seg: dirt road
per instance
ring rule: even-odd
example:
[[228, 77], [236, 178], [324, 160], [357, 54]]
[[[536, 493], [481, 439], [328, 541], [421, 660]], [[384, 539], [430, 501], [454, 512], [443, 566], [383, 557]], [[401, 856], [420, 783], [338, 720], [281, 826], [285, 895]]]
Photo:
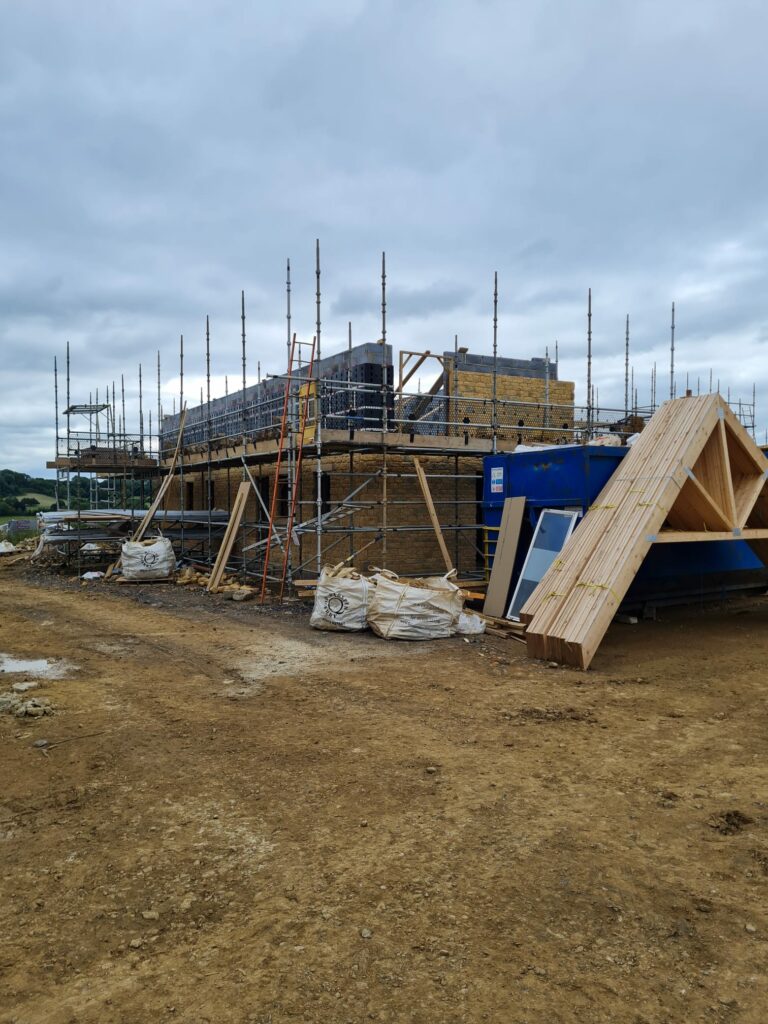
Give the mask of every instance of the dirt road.
[[[700, 1021], [764, 1022], [768, 1013], [768, 861], [767, 712], [768, 600], [666, 615], [663, 622], [613, 628], [591, 672], [583, 674], [530, 662], [512, 640], [445, 641], [417, 646], [309, 631], [305, 615], [276, 615], [168, 587], [66, 590], [35, 584], [10, 571], [0, 573], [0, 652], [23, 658], [64, 658], [68, 674], [31, 692], [52, 704], [54, 715], [32, 719], [0, 715], [0, 1021], [27, 1024], [367, 1022], [655, 1024]], [[5, 674], [0, 691], [27, 677]]]

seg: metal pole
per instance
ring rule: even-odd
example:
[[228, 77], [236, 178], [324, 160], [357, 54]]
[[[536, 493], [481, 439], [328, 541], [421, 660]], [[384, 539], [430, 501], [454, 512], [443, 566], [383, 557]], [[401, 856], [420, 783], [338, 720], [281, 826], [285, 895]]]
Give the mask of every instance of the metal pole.
[[753, 381], [752, 396], [752, 433], [753, 439], [756, 439], [755, 428], [756, 430], [756, 383]]
[[124, 374], [121, 373], [121, 419], [122, 421], [121, 432], [124, 436], [126, 432], [126, 412], [125, 395]]
[[67, 418], [67, 447], [66, 454], [67, 458], [66, 479], [66, 492], [67, 510], [71, 510], [71, 478], [69, 462], [71, 443], [71, 415], [70, 410], [71, 406], [70, 393], [70, 342], [67, 340], [66, 347], [66, 409], [65, 414]]
[[[316, 364], [318, 364], [321, 357], [321, 300], [320, 279], [321, 275], [320, 262], [320, 244], [319, 239], [316, 239], [316, 337], [316, 345], [315, 350]], [[319, 379], [320, 375], [319, 365], [315, 376]]]
[[140, 443], [139, 451], [143, 454], [144, 446], [144, 429], [143, 406], [143, 392], [142, 371], [142, 367], [140, 362], [139, 367], [139, 421]]
[[[122, 422], [120, 434], [120, 448], [124, 453], [127, 443], [127, 435], [125, 397], [124, 375], [121, 372], [121, 416]], [[125, 455], [123, 455], [123, 469], [121, 481], [121, 504], [124, 509], [127, 505], [126, 496], [126, 468]], [[116, 490], [116, 479], [113, 477], [113, 504]], [[118, 445], [117, 437], [113, 444], [113, 449], [116, 453]]]
[[[353, 346], [352, 329], [352, 322], [348, 321], [348, 349], [347, 372], [347, 394], [346, 398], [347, 412], [347, 425], [351, 432], [354, 421], [350, 415], [352, 407], [352, 390], [351, 386], [352, 378], [352, 350]], [[354, 529], [355, 525], [353, 513], [350, 517], [349, 543], [350, 547], [349, 559], [354, 559]], [[349, 475], [351, 481], [354, 470], [354, 457], [352, 448], [350, 445], [349, 456]]]
[[497, 351], [498, 347], [497, 343], [498, 337], [498, 272], [496, 271], [494, 275], [493, 310], [493, 355], [492, 378], [492, 451], [495, 455], [497, 451]]
[[286, 309], [287, 331], [287, 361], [290, 362], [291, 344], [291, 273], [290, 260], [288, 257], [286, 267]]
[[[179, 507], [182, 513], [180, 527], [180, 552], [183, 557], [184, 550], [184, 514], [186, 502], [185, 499], [184, 466], [183, 439], [179, 454], [179, 479], [180, 501]], [[180, 415], [183, 414], [184, 402], [184, 392], [183, 388], [184, 374], [184, 356], [183, 333], [180, 337], [180, 383], [179, 406]]]
[[[316, 393], [315, 398], [315, 438], [316, 460], [315, 466], [316, 498], [316, 573], [319, 578], [322, 566], [322, 440], [323, 399], [320, 365], [321, 351], [321, 295], [320, 280], [321, 276], [319, 239], [316, 239], [316, 332], [312, 353], [314, 361], [312, 374], [315, 379]], [[300, 488], [300, 480], [296, 480], [295, 486]]]
[[625, 418], [627, 418], [629, 413], [629, 354], [630, 338], [629, 315], [626, 315], [625, 336]]
[[[241, 290], [241, 349], [242, 371], [242, 398], [241, 421], [243, 457], [245, 453], [247, 420], [246, 407], [246, 388], [247, 384], [246, 367], [246, 320], [244, 290]], [[241, 549], [244, 545], [245, 529], [245, 515], [241, 520], [240, 535]], [[230, 477], [228, 468], [227, 477], [227, 487], [228, 505], [231, 509], [231, 496], [229, 488]], [[244, 581], [246, 576], [246, 556], [243, 552], [242, 570]], [[244, 463], [241, 472], [241, 481], [246, 481], [246, 467]], [[277, 489], [277, 475], [274, 484]]]
[[[150, 446], [150, 456], [151, 454], [151, 440], [153, 435], [152, 432], [152, 411], [151, 407], [148, 411], [148, 438]], [[144, 477], [142, 477], [142, 508], [146, 508]], [[149, 499], [151, 504], [152, 496], [151, 476], [149, 479]]]
[[[460, 562], [460, 550], [459, 517], [460, 513], [458, 501], [459, 497], [458, 462], [458, 456], [454, 456], [454, 519], [455, 533], [454, 556], [454, 566], [459, 570]], [[458, 334], [454, 335], [453, 385], [451, 389], [453, 397], [453, 409], [450, 413], [450, 418], [456, 425], [456, 435], [458, 433], [457, 397], [458, 387]], [[448, 380], [446, 374], [445, 385], [448, 391]]]
[[452, 417], [455, 427], [455, 433], [459, 435], [459, 386], [458, 382], [459, 378], [458, 363], [458, 334], [455, 334], [454, 343], [453, 387], [452, 385], [453, 397], [453, 412]]
[[246, 331], [245, 323], [246, 321], [245, 308], [244, 289], [241, 293], [241, 327], [242, 369], [242, 405], [241, 416], [242, 424], [243, 444], [245, 443], [246, 423]]
[[59, 496], [59, 474], [60, 472], [58, 464], [59, 454], [59, 415], [58, 392], [58, 380], [57, 359], [54, 355], [54, 387], [55, 409], [55, 455], [56, 467], [55, 490], [55, 496], [56, 510], [58, 511], [60, 507]]
[[587, 339], [587, 440], [590, 439], [592, 426], [592, 297], [591, 288], [588, 289], [588, 311], [587, 318], [588, 322]]
[[162, 454], [162, 441], [161, 434], [162, 412], [161, 387], [161, 369], [160, 352], [158, 349], [157, 354], [157, 447], [158, 469]]
[[382, 567], [387, 569], [388, 553], [388, 479], [387, 438], [388, 425], [387, 418], [388, 408], [386, 352], [386, 254], [382, 251], [381, 274], [382, 361], [382, 388], [381, 392], [382, 410], [382, 442], [383, 446], [382, 467]]
[[671, 327], [670, 350], [670, 399], [674, 399], [675, 395], [675, 303], [672, 301], [671, 314]]
[[207, 459], [207, 476], [206, 480], [207, 494], [206, 502], [208, 522], [208, 558], [211, 559], [212, 535], [212, 526], [211, 519], [213, 503], [212, 498], [211, 451], [211, 398], [210, 375], [210, 329], [209, 316], [206, 314], [206, 411]]

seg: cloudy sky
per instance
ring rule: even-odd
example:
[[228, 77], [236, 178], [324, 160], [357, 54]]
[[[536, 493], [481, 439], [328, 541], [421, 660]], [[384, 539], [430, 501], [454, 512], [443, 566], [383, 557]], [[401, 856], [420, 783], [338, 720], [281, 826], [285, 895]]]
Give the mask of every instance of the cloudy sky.
[[381, 250], [388, 252], [389, 338], [396, 348], [451, 349], [455, 332], [473, 351], [490, 352], [492, 278], [500, 272], [500, 353], [530, 357], [559, 341], [562, 377], [576, 380], [578, 400], [585, 400], [586, 288], [594, 291], [595, 378], [602, 405], [623, 406], [623, 316], [632, 316], [632, 356], [641, 403], [648, 398], [651, 366], [658, 361], [659, 396], [669, 392], [669, 305], [676, 300], [678, 384], [708, 387], [710, 369], [735, 396], [747, 397], [756, 381], [761, 438], [768, 419], [765, 352], [768, 344], [768, 195], [765, 184], [768, 5], [759, 0], [418, 0], [296, 0], [291, 4], [154, 0], [0, 0], [0, 465], [39, 474], [53, 449], [53, 360], [71, 341], [73, 402], [125, 375], [129, 407], [134, 407], [139, 362], [153, 379], [160, 348], [165, 408], [178, 390], [178, 335], [185, 334], [188, 394], [198, 394], [203, 372], [205, 314], [211, 315], [215, 389], [239, 377], [239, 295], [247, 292], [249, 378], [283, 369], [285, 258], [292, 260], [294, 328], [309, 338], [314, 324], [314, 240], [322, 240], [323, 353], [345, 346], [348, 319], [358, 342], [377, 338]]

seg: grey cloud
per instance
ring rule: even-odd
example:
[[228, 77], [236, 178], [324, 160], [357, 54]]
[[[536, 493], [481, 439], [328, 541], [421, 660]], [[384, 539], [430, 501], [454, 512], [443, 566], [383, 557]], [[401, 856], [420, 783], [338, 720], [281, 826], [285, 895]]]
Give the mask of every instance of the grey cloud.
[[623, 316], [632, 316], [632, 359], [645, 393], [652, 364], [668, 360], [669, 303], [678, 302], [678, 360], [682, 372], [713, 372], [746, 392], [757, 377], [759, 401], [768, 403], [762, 358], [766, 329], [768, 210], [761, 169], [768, 158], [763, 106], [768, 78], [763, 52], [768, 10], [758, 0], [584, 3], [424, 0], [408, 6], [362, 0], [301, 0], [289, 17], [280, 5], [158, 3], [105, 0], [79, 19], [62, 0], [0, 5], [0, 217], [5, 245], [0, 253], [1, 463], [37, 472], [50, 451], [52, 361], [72, 341], [74, 386], [80, 395], [126, 373], [134, 409], [136, 364], [152, 365], [160, 347], [167, 404], [177, 386], [178, 334], [185, 333], [189, 381], [203, 374], [203, 317], [212, 315], [215, 371], [239, 380], [239, 292], [247, 294], [249, 366], [278, 371], [285, 353], [285, 257], [292, 257], [294, 328], [309, 337], [314, 329], [314, 238], [321, 237], [324, 351], [344, 344], [348, 318], [359, 341], [379, 336], [379, 258], [387, 250], [390, 337], [395, 346], [450, 347], [454, 333], [478, 351], [490, 351], [492, 275], [499, 270], [501, 353], [539, 356], [558, 339], [563, 373], [575, 377], [583, 394], [587, 287], [593, 287], [595, 372], [602, 402], [623, 403]]
[[[391, 319], [406, 319], [426, 317], [432, 314], [457, 310], [466, 304], [471, 295], [470, 289], [458, 284], [444, 283], [436, 283], [419, 288], [396, 287], [388, 290], [386, 298], [387, 304], [387, 316]], [[342, 317], [346, 315], [369, 314], [377, 312], [381, 303], [381, 294], [372, 289], [342, 289], [334, 299], [331, 309], [332, 315]]]

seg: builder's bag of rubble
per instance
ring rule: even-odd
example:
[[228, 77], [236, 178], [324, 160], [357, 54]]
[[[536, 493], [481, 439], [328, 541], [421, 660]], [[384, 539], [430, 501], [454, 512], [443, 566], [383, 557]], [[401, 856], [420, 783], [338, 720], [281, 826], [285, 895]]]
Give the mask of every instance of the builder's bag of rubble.
[[314, 605], [309, 624], [316, 629], [338, 631], [359, 631], [367, 628], [367, 614], [374, 590], [374, 584], [365, 576], [341, 563], [335, 566], [325, 566], [322, 570], [316, 588]]
[[[485, 621], [476, 613], [463, 607], [462, 601], [462, 607], [454, 624], [454, 633], [461, 635], [470, 635], [481, 634], [485, 632]], [[427, 577], [420, 581], [421, 585], [437, 590], [444, 590], [455, 591], [460, 589], [456, 583], [455, 578], [458, 572], [454, 569], [441, 576]]]
[[401, 581], [394, 573], [379, 570], [374, 576], [375, 588], [368, 612], [368, 624], [375, 633], [385, 639], [424, 640], [446, 638], [455, 635], [463, 607], [463, 600], [460, 589], [450, 579], [451, 573], [441, 577], [435, 577], [414, 581]]
[[127, 541], [122, 546], [122, 574], [125, 579], [146, 581], [169, 578], [175, 570], [176, 560], [171, 542], [166, 538], [158, 537], [141, 541]]

